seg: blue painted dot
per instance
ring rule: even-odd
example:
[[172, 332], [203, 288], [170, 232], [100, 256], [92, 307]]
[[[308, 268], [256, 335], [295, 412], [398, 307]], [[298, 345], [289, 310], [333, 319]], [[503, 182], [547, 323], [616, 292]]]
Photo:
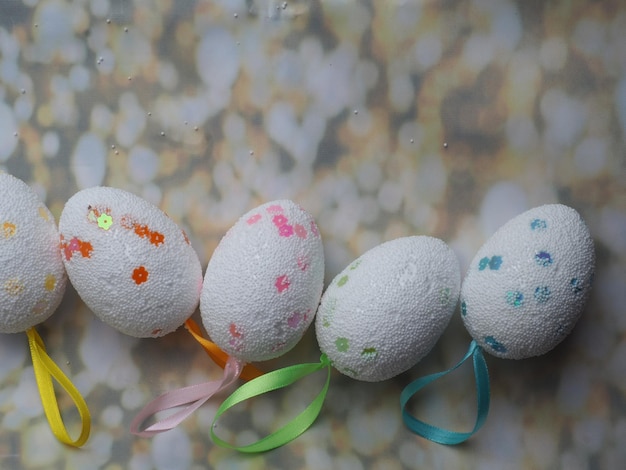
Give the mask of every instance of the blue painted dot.
[[501, 353], [506, 353], [507, 349], [503, 344], [498, 341], [492, 336], [486, 336], [484, 339], [485, 343], [491, 347], [494, 351]]
[[572, 278], [570, 282], [570, 285], [572, 289], [575, 294], [581, 293], [583, 289], [582, 282], [577, 278]]
[[546, 267], [544, 266], [549, 266], [553, 261], [550, 254], [545, 251], [541, 251], [535, 254], [535, 261], [540, 265]]
[[462, 300], [461, 305], [461, 312], [462, 316], [466, 316], [467, 314], [467, 306], [464, 300], [463, 302]]
[[532, 230], [542, 231], [546, 229], [547, 227], [547, 223], [545, 220], [541, 219], [534, 219], [533, 221], [532, 219], [530, 226]]
[[490, 260], [488, 257], [483, 257], [479, 262], [479, 263], [478, 267], [479, 271], [483, 271], [489, 264]]
[[548, 286], [540, 286], [535, 289], [534, 296], [537, 302], [542, 303], [543, 303], [549, 300], [551, 293], [551, 292]]
[[489, 262], [489, 268], [492, 270], [498, 270], [502, 264], [502, 257], [500, 256], [493, 256]]
[[506, 293], [506, 303], [514, 307], [520, 307], [523, 303], [523, 299], [524, 297], [522, 293], [518, 291], [510, 291]]

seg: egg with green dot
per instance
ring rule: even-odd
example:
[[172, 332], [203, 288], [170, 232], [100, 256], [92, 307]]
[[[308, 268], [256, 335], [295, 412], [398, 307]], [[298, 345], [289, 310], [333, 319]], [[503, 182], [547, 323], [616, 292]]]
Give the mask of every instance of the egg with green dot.
[[595, 255], [593, 241], [586, 225], [575, 209], [559, 204], [552, 204], [534, 208], [515, 217], [494, 233], [480, 249], [471, 263], [462, 285], [461, 294], [462, 309], [461, 316], [469, 333], [485, 351], [502, 358], [519, 359], [541, 355], [551, 350], [568, 335], [579, 318], [589, 296], [595, 265]]
[[121, 332], [134, 337], [160, 337], [177, 329], [190, 317], [198, 305], [202, 281], [202, 273], [199, 259], [186, 234], [176, 223], [157, 207], [144, 199], [124, 190], [108, 187], [91, 187], [78, 192], [67, 201], [62, 212], [59, 224], [61, 256], [70, 280], [80, 297], [99, 319]]
[[316, 318], [316, 333], [320, 348], [339, 371], [355, 379], [372, 382], [386, 380], [411, 368], [431, 350], [446, 327], [456, 306], [460, 288], [460, 269], [456, 256], [444, 242], [435, 238], [423, 236], [412, 236], [395, 239], [377, 246], [365, 253], [336, 276], [324, 293]]

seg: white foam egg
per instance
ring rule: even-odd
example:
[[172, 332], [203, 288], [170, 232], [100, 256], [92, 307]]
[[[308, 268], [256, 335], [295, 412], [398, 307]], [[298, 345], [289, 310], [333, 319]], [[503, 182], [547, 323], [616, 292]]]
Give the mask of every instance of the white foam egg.
[[509, 221], [494, 233], [480, 249], [474, 258], [463, 282], [461, 296], [461, 314], [468, 332], [487, 352], [503, 358], [518, 359], [544, 354], [552, 349], [570, 333], [581, 314], [589, 294], [595, 267], [595, 255], [593, 241], [583, 220], [574, 209], [559, 204], [541, 206], [525, 212]]
[[411, 368], [431, 350], [448, 324], [458, 301], [460, 286], [460, 270], [457, 258], [450, 248], [441, 240], [424, 236], [411, 236], [388, 241], [369, 250], [338, 274], [325, 291], [316, 318], [316, 332], [321, 351], [327, 355], [334, 367], [344, 374], [359, 380], [372, 382], [386, 380]]
[[56, 309], [61, 301], [66, 286], [67, 278], [58, 247], [58, 233], [54, 217], [31, 188], [22, 181], [4, 172], [0, 176], [0, 333], [15, 333], [24, 331], [48, 318]]
[[70, 281], [87, 306], [104, 322], [128, 335], [138, 337], [159, 337], [175, 330], [193, 313], [198, 304], [202, 281], [200, 262], [186, 235], [173, 220], [151, 203], [129, 192], [109, 187], [92, 187], [78, 192], [67, 201], [59, 222], [62, 256]]
[[205, 275], [200, 304], [203, 323], [209, 335], [217, 345], [229, 354], [245, 362], [261, 361], [280, 356], [295, 346], [313, 320], [322, 293], [324, 270], [323, 247], [318, 229], [312, 216], [291, 200], [279, 200], [266, 203], [246, 213], [225, 235], [211, 257]]

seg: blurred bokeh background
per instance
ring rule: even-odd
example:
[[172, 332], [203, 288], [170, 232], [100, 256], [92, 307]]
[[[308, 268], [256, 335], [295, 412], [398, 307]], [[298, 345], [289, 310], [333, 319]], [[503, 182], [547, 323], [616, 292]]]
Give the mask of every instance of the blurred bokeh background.
[[[361, 383], [335, 373], [327, 401], [316, 424], [295, 442], [266, 454], [248, 457], [212, 445], [208, 431], [219, 400], [212, 400], [178, 428], [151, 439], [134, 438], [128, 431], [130, 420], [144, 404], [162, 391], [219, 377], [221, 372], [183, 330], [157, 340], [128, 338], [97, 321], [71, 288], [55, 315], [39, 328], [51, 355], [83, 392], [93, 415], [93, 435], [81, 451], [64, 447], [53, 438], [42, 411], [24, 335], [0, 335], [0, 467], [4, 469], [253, 469], [274, 468], [377, 469], [617, 469], [626, 467], [626, 5], [622, 1], [403, 0], [210, 0], [0, 0], [0, 168], [28, 182], [58, 218], [65, 202], [76, 190], [104, 184], [130, 190], [158, 205], [186, 230], [205, 267], [224, 232], [248, 209], [275, 198], [293, 198], [317, 218], [325, 246], [327, 282], [356, 257], [382, 241], [419, 233], [439, 237], [455, 248], [464, 272], [477, 249], [505, 221], [531, 207], [556, 201], [576, 208], [587, 222], [596, 243], [598, 262], [592, 298], [574, 332], [553, 353], [520, 362], [487, 357], [492, 383], [492, 409], [484, 428], [463, 446], [445, 447], [416, 437], [403, 427], [399, 411], [399, 392], [415, 377], [451, 367], [464, 353], [470, 339], [457, 314], [431, 354], [409, 372], [382, 384]], [[264, 435], [302, 408], [321, 382], [322, 376], [249, 403], [231, 418], [229, 436], [240, 443]], [[413, 404], [416, 415], [440, 425], [469, 431], [476, 409], [470, 365], [425, 390]], [[259, 366], [267, 370], [320, 357], [311, 331], [289, 355]], [[60, 398], [69, 423], [73, 418], [69, 402]]]

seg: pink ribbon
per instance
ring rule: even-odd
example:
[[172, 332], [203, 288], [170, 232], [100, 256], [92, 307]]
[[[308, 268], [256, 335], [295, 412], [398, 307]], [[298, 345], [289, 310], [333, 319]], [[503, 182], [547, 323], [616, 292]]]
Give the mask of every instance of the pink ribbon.
[[[157, 397], [145, 406], [132, 421], [130, 425], [130, 430], [132, 434], [142, 437], [149, 437], [174, 428], [201, 406], [214, 395], [230, 386], [239, 378], [244, 366], [242, 362], [230, 356], [224, 368], [222, 379], [194, 385], [167, 392]], [[159, 412], [182, 406], [187, 405], [182, 409], [140, 431], [140, 427], [147, 418]]]

